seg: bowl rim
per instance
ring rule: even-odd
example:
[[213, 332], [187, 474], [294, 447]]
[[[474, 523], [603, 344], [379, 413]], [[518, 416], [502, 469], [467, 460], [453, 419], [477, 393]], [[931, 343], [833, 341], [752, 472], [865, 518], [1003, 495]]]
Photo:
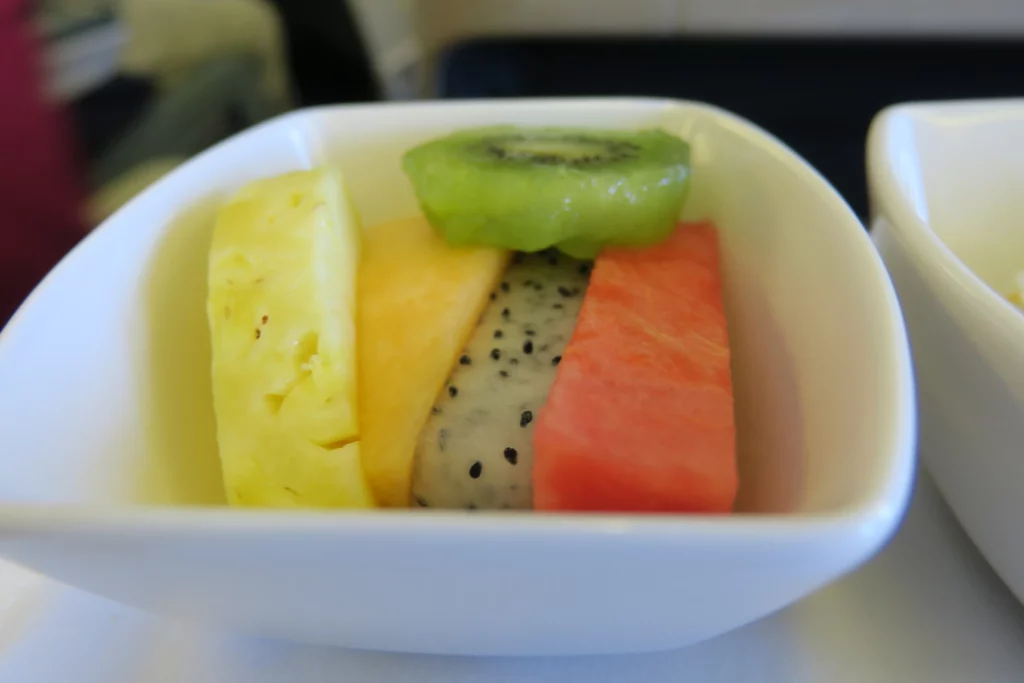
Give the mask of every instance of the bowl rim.
[[906, 330], [893, 284], [866, 230], [843, 198], [815, 168], [773, 134], [729, 111], [699, 101], [648, 97], [555, 97], [344, 104], [309, 107], [282, 114], [225, 139], [182, 164], [129, 201], [81, 241], [37, 286], [0, 335], [0, 351], [21, 317], [58, 273], [81, 254], [121, 213], [181, 179], [212, 156], [245, 138], [259, 137], [280, 126], [339, 111], [388, 109], [392, 110], [453, 109], [528, 107], [585, 108], [638, 105], [695, 108], [740, 130], [793, 172], [828, 202], [836, 218], [834, 229], [855, 232], [862, 248], [860, 258], [868, 274], [882, 290], [887, 316], [887, 352], [896, 371], [891, 381], [895, 409], [886, 443], [888, 469], [871, 495], [844, 508], [819, 512], [771, 513], [734, 513], [727, 515], [596, 513], [477, 512], [397, 509], [349, 510], [261, 510], [211, 506], [130, 503], [0, 502], [0, 532], [64, 532], [72, 530], [106, 531], [121, 534], [142, 528], [148, 533], [206, 533], [211, 535], [303, 530], [336, 533], [402, 531], [439, 532], [477, 529], [500, 533], [503, 537], [528, 536], [664, 537], [667, 532], [682, 532], [688, 537], [740, 537], [755, 532], [762, 539], [802, 537], [811, 540], [833, 535], [840, 530], [880, 545], [896, 528], [906, 512], [913, 483], [916, 458], [917, 421], [913, 374]]
[[882, 110], [874, 119], [869, 129], [867, 151], [867, 165], [873, 205], [887, 221], [887, 226], [900, 240], [915, 265], [929, 281], [953, 301], [962, 301], [981, 318], [992, 323], [992, 330], [1008, 343], [1024, 338], [1024, 316], [1003, 296], [969, 268], [945, 242], [931, 226], [930, 215], [922, 216], [915, 208], [915, 200], [909, 196], [905, 184], [899, 181], [896, 169], [900, 156], [918, 159], [917, 144], [911, 144], [906, 132], [937, 117], [960, 117], [982, 114], [1019, 118], [1024, 128], [1024, 98], [999, 98], [995, 99], [951, 100], [900, 103]]

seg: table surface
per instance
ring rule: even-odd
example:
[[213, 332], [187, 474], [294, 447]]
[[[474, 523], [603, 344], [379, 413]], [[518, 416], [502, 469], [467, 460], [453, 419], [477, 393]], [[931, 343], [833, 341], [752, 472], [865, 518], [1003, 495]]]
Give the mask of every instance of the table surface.
[[528, 680], [535, 683], [674, 682], [685, 680], [738, 683], [1003, 683], [1024, 680], [1024, 610], [995, 576], [965, 536], [925, 475], [921, 477], [909, 515], [895, 539], [876, 559], [848, 577], [784, 611], [719, 638], [681, 650], [650, 655], [549, 659], [467, 659], [357, 652], [255, 640], [185, 628], [47, 580], [0, 562], [0, 683], [50, 683], [279, 683], [373, 682], [378, 683], [498, 683]]

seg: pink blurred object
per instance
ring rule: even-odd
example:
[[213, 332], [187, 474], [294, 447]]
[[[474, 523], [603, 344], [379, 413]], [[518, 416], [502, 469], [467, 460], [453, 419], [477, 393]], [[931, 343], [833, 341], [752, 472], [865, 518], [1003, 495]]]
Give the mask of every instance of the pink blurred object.
[[86, 194], [84, 180], [76, 157], [69, 121], [59, 104], [49, 100], [44, 92], [45, 80], [42, 59], [42, 46], [35, 37], [27, 0], [0, 0], [0, 103], [0, 207], [0, 327], [5, 323], [36, 284], [78, 241], [85, 232], [83, 213]]

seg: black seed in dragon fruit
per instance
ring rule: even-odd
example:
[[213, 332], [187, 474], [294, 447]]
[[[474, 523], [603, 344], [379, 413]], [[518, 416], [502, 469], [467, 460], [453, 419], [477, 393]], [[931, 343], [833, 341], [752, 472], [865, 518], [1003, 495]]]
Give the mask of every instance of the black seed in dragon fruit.
[[496, 291], [449, 379], [447, 391], [441, 393], [420, 437], [415, 457], [412, 491], [415, 504], [424, 507], [474, 509], [528, 509], [532, 507], [531, 471], [533, 458], [532, 440], [536, 418], [547, 397], [563, 353], [575, 327], [589, 278], [589, 265], [549, 251], [537, 254], [517, 255]]

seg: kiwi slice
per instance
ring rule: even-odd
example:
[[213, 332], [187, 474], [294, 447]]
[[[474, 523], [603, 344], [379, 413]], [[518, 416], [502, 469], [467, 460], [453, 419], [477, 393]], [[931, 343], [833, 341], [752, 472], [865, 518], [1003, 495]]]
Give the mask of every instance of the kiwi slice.
[[579, 259], [593, 258], [604, 245], [638, 246], [655, 243], [668, 236], [677, 222], [689, 184], [689, 144], [660, 130], [633, 131], [566, 128], [530, 128], [502, 126], [465, 130], [423, 144], [407, 152], [402, 161], [426, 217], [451, 245], [488, 245], [529, 252], [555, 247]]

